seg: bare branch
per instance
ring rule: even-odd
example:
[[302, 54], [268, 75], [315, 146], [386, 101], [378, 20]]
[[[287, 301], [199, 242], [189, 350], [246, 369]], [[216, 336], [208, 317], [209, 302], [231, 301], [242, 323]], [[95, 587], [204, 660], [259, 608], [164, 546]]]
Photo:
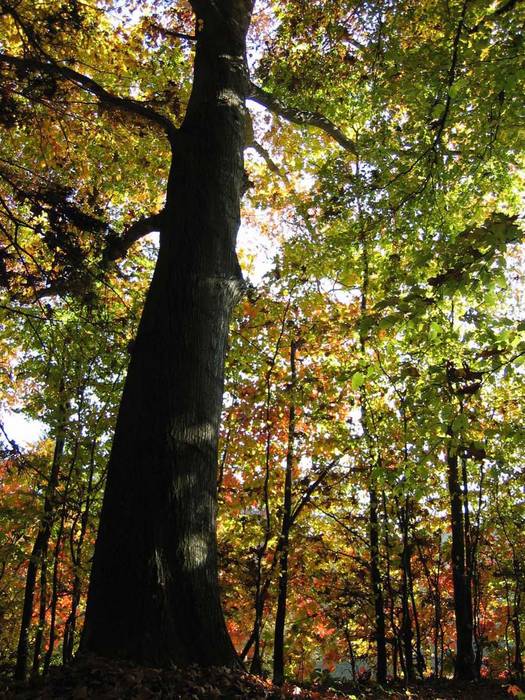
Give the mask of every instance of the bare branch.
[[120, 97], [108, 91], [95, 80], [68, 67], [51, 62], [43, 61], [33, 58], [22, 58], [0, 52], [0, 62], [19, 68], [35, 72], [41, 72], [70, 81], [87, 92], [96, 96], [104, 106], [117, 109], [121, 111], [141, 117], [161, 127], [168, 137], [170, 143], [174, 145], [178, 130], [170, 119], [164, 115], [159, 113], [144, 103], [128, 97]]
[[487, 15], [481, 19], [478, 23], [469, 29], [468, 32], [470, 34], [477, 32], [485, 23], [495, 19], [500, 16], [505, 14], [513, 9], [516, 5], [521, 4], [522, 0], [508, 0], [504, 2], [492, 12]]
[[162, 226], [165, 220], [165, 210], [149, 216], [142, 217], [129, 226], [121, 236], [118, 236], [112, 232], [108, 240], [108, 244], [103, 254], [103, 261], [113, 261], [124, 257], [127, 252], [132, 245], [141, 238], [148, 234], [159, 230]]
[[323, 467], [320, 471], [316, 479], [313, 480], [308, 486], [305, 491], [301, 496], [298, 502], [295, 506], [291, 515], [291, 523], [294, 524], [303, 509], [309, 502], [314, 492], [321, 484], [334, 466], [338, 465], [339, 461], [338, 459], [334, 459]]
[[157, 32], [164, 37], [173, 38], [191, 42], [195, 42], [198, 38], [196, 36], [164, 27], [162, 25], [152, 22], [149, 26], [151, 30], [153, 30]]
[[287, 105], [274, 95], [264, 90], [253, 83], [250, 83], [250, 91], [247, 98], [265, 107], [276, 114], [295, 124], [315, 127], [323, 131], [333, 138], [337, 143], [352, 154], [357, 155], [357, 150], [355, 142], [344, 134], [340, 128], [323, 115], [318, 113], [294, 108]]

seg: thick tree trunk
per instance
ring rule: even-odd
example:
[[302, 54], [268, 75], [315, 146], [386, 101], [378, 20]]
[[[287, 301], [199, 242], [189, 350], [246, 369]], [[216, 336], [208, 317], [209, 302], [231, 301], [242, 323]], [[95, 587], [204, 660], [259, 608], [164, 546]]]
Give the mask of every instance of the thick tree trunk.
[[211, 3], [193, 1], [198, 20], [194, 83], [186, 115], [177, 140], [167, 199], [167, 225], [161, 232], [159, 256], [133, 349], [116, 427], [88, 598], [82, 650], [144, 663], [169, 664], [235, 665], [237, 658], [226, 629], [219, 597], [215, 527], [218, 431], [222, 401], [224, 364], [230, 313], [240, 294], [241, 278], [235, 250], [242, 187], [246, 80], [245, 39], [252, 4], [247, 0], [233, 0]]
[[452, 549], [452, 564], [455, 618], [456, 622], [456, 648], [455, 679], [460, 680], [472, 680], [475, 676], [473, 645], [473, 639], [471, 597], [468, 587], [468, 580], [466, 568], [466, 557], [465, 538], [461, 488], [458, 470], [458, 456], [449, 446], [447, 457], [448, 469], [448, 481], [451, 511]]

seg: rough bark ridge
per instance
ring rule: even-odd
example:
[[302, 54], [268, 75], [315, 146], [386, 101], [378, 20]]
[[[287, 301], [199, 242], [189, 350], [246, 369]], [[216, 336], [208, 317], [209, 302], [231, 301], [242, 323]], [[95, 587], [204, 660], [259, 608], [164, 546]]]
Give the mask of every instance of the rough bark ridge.
[[228, 636], [219, 599], [215, 532], [217, 448], [229, 314], [239, 295], [241, 278], [235, 250], [242, 187], [246, 80], [245, 39], [252, 7], [252, 0], [220, 0], [214, 2], [192, 1], [197, 18], [197, 40], [193, 87], [185, 118], [176, 139], [158, 260], [133, 349], [115, 433], [89, 591], [82, 650], [143, 663], [170, 664], [235, 665], [236, 655]]

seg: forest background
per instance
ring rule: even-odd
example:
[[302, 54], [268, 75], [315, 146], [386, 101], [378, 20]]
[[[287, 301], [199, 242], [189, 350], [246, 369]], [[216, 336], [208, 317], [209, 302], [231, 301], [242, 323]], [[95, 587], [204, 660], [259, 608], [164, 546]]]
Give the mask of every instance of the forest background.
[[[519, 0], [489, 3], [484, 0], [262, 2], [256, 3], [248, 40], [251, 79], [245, 140], [245, 178], [239, 256], [247, 286], [231, 323], [217, 476], [220, 583], [228, 630], [238, 652], [254, 672], [303, 680], [336, 670], [350, 678], [456, 676], [523, 680], [523, 637], [525, 584], [524, 405], [525, 318], [523, 314], [524, 8]], [[22, 677], [71, 659], [77, 648], [112, 436], [126, 369], [157, 252], [157, 236], [169, 174], [170, 126], [181, 123], [190, 92], [196, 27], [191, 6], [176, 2], [0, 2], [0, 281], [1, 287], [0, 652], [4, 665]], [[46, 426], [35, 443], [14, 438], [8, 417], [13, 412]]]

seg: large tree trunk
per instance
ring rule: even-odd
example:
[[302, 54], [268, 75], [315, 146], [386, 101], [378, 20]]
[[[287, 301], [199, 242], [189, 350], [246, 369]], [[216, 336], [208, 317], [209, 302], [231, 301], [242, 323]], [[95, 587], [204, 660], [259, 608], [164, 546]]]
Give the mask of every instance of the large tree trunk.
[[125, 657], [141, 663], [235, 665], [237, 658], [226, 629], [219, 597], [215, 527], [218, 431], [222, 401], [224, 364], [230, 313], [240, 294], [241, 275], [235, 251], [242, 188], [246, 78], [245, 41], [252, 3], [248, 0], [224, 0], [212, 3], [192, 1], [198, 18], [193, 90], [176, 146], [167, 199], [167, 224], [161, 234], [158, 260], [133, 348], [115, 433], [88, 598], [82, 649], [112, 657]]

